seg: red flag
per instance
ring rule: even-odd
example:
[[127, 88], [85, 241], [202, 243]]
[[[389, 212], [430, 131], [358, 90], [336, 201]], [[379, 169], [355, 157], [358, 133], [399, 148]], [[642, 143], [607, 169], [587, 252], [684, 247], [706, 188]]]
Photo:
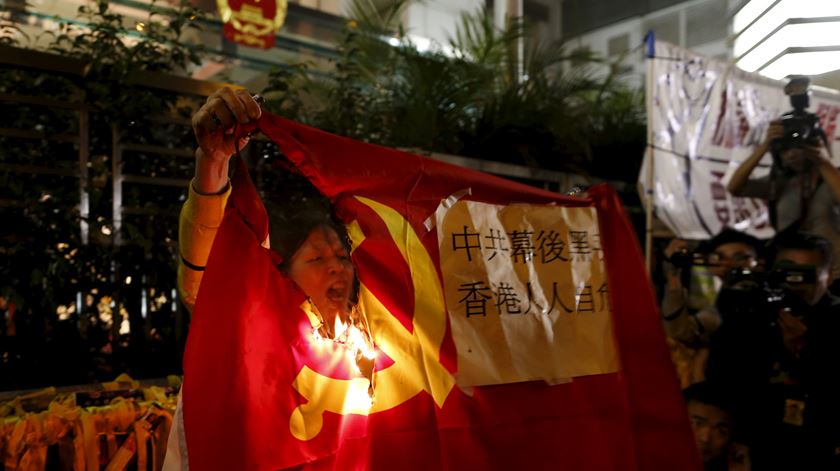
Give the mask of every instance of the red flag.
[[[311, 468], [336, 469], [701, 469], [637, 241], [615, 193], [607, 185], [592, 188], [587, 199], [567, 197], [407, 153], [344, 139], [265, 113], [257, 127], [280, 146], [287, 158], [333, 203], [354, 240], [353, 261], [362, 285], [361, 302], [366, 306], [376, 347], [376, 393], [372, 403], [365, 404], [366, 381], [354, 376], [341, 346], [314, 337], [312, 323], [302, 307], [306, 296], [276, 268], [271, 252], [259, 246], [266, 233], [265, 213], [245, 172], [238, 168], [233, 195], [209, 259], [193, 316], [185, 359], [184, 416], [190, 468], [200, 470]], [[616, 347], [617, 371], [579, 376], [556, 385], [533, 381], [461, 388], [456, 383], [460, 362], [453, 320], [444, 305], [438, 231], [429, 228], [443, 200], [456, 193], [465, 201], [498, 205], [515, 202], [562, 208], [595, 208], [609, 287], [612, 326], [601, 342]], [[578, 311], [584, 301], [577, 296]]]

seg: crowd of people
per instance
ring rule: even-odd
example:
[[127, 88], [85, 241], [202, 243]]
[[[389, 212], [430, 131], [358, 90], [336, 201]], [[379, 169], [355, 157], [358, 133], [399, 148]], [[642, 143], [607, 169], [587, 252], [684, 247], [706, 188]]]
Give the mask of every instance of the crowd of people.
[[[696, 441], [707, 470], [790, 469], [840, 469], [840, 298], [836, 297], [840, 262], [840, 172], [832, 163], [829, 141], [821, 134], [795, 142], [786, 141], [785, 125], [781, 120], [772, 122], [764, 142], [735, 171], [727, 188], [733, 195], [760, 198], [766, 201], [777, 236], [766, 242], [728, 227], [701, 244], [675, 238], [662, 250], [661, 318], [683, 390]], [[758, 162], [770, 151], [775, 161], [769, 175], [753, 178]], [[793, 101], [808, 98], [802, 83], [793, 80], [786, 91]]]

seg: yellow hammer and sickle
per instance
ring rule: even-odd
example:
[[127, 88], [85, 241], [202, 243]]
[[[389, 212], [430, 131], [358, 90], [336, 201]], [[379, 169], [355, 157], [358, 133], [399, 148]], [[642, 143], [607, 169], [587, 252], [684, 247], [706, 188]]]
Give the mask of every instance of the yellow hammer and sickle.
[[[368, 320], [374, 343], [394, 361], [392, 365], [375, 373], [376, 388], [374, 401], [354, 401], [353, 398], [368, 398], [368, 379], [356, 378], [348, 380], [331, 378], [320, 374], [304, 365], [292, 385], [308, 402], [299, 406], [293, 411], [290, 421], [290, 431], [299, 440], [309, 440], [317, 436], [323, 426], [323, 415], [325, 411], [343, 415], [350, 414], [367, 415], [392, 409], [424, 391], [430, 394], [438, 407], [442, 407], [454, 384], [453, 376], [439, 363], [439, 352], [446, 328], [446, 311], [441, 285], [431, 257], [410, 225], [398, 212], [389, 207], [372, 200], [356, 196], [358, 200], [370, 208], [385, 222], [391, 237], [410, 268], [414, 292], [413, 332], [408, 331], [362, 283], [360, 288], [359, 303]], [[353, 221], [348, 227], [354, 250], [363, 242], [364, 235], [357, 221]]]

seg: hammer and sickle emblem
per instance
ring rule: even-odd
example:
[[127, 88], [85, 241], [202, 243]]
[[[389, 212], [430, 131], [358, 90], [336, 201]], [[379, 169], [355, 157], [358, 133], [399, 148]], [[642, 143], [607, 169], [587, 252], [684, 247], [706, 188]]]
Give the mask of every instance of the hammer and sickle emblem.
[[[360, 306], [366, 314], [374, 343], [395, 362], [391, 366], [375, 372], [376, 395], [372, 405], [368, 397], [368, 380], [364, 378], [336, 379], [322, 375], [304, 365], [292, 385], [308, 402], [297, 407], [291, 414], [290, 431], [299, 440], [309, 440], [317, 436], [323, 426], [323, 414], [327, 411], [342, 415], [351, 414], [366, 415], [393, 409], [425, 390], [430, 394], [438, 407], [442, 407], [454, 384], [453, 376], [439, 363], [439, 352], [446, 328], [446, 310], [441, 285], [431, 257], [410, 225], [398, 212], [387, 206], [366, 198], [356, 196], [357, 200], [371, 208], [385, 223], [391, 237], [410, 268], [414, 292], [413, 332], [409, 332], [364, 285], [360, 286], [359, 300]], [[356, 220], [347, 227], [355, 250], [362, 242], [365, 236]], [[368, 401], [354, 401], [353, 398], [366, 398]]]

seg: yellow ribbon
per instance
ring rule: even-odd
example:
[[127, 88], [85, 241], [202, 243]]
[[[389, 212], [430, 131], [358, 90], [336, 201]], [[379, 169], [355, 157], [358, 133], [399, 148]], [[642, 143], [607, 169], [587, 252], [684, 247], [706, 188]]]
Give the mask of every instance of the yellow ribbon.
[[[162, 463], [176, 402], [175, 397], [167, 397], [165, 389], [152, 387], [143, 390], [143, 400], [116, 398], [106, 406], [81, 408], [76, 405], [74, 395], [57, 395], [54, 387], [16, 398], [0, 406], [0, 414], [8, 415], [14, 411], [14, 416], [0, 416], [0, 460], [7, 471], [40, 471], [46, 468], [47, 447], [58, 444], [62, 469], [77, 471], [99, 471], [102, 439], [107, 445], [107, 456], [102, 458], [109, 463], [109, 470], [124, 470], [136, 457], [138, 469], [146, 469], [150, 458], [154, 470]], [[52, 399], [47, 409], [39, 413], [26, 413], [25, 404]], [[122, 375], [107, 387], [112, 390], [113, 385], [137, 387], [138, 383], [127, 376]], [[118, 434], [129, 434], [122, 446], [118, 446]], [[151, 440], [151, 451], [147, 451]]]

